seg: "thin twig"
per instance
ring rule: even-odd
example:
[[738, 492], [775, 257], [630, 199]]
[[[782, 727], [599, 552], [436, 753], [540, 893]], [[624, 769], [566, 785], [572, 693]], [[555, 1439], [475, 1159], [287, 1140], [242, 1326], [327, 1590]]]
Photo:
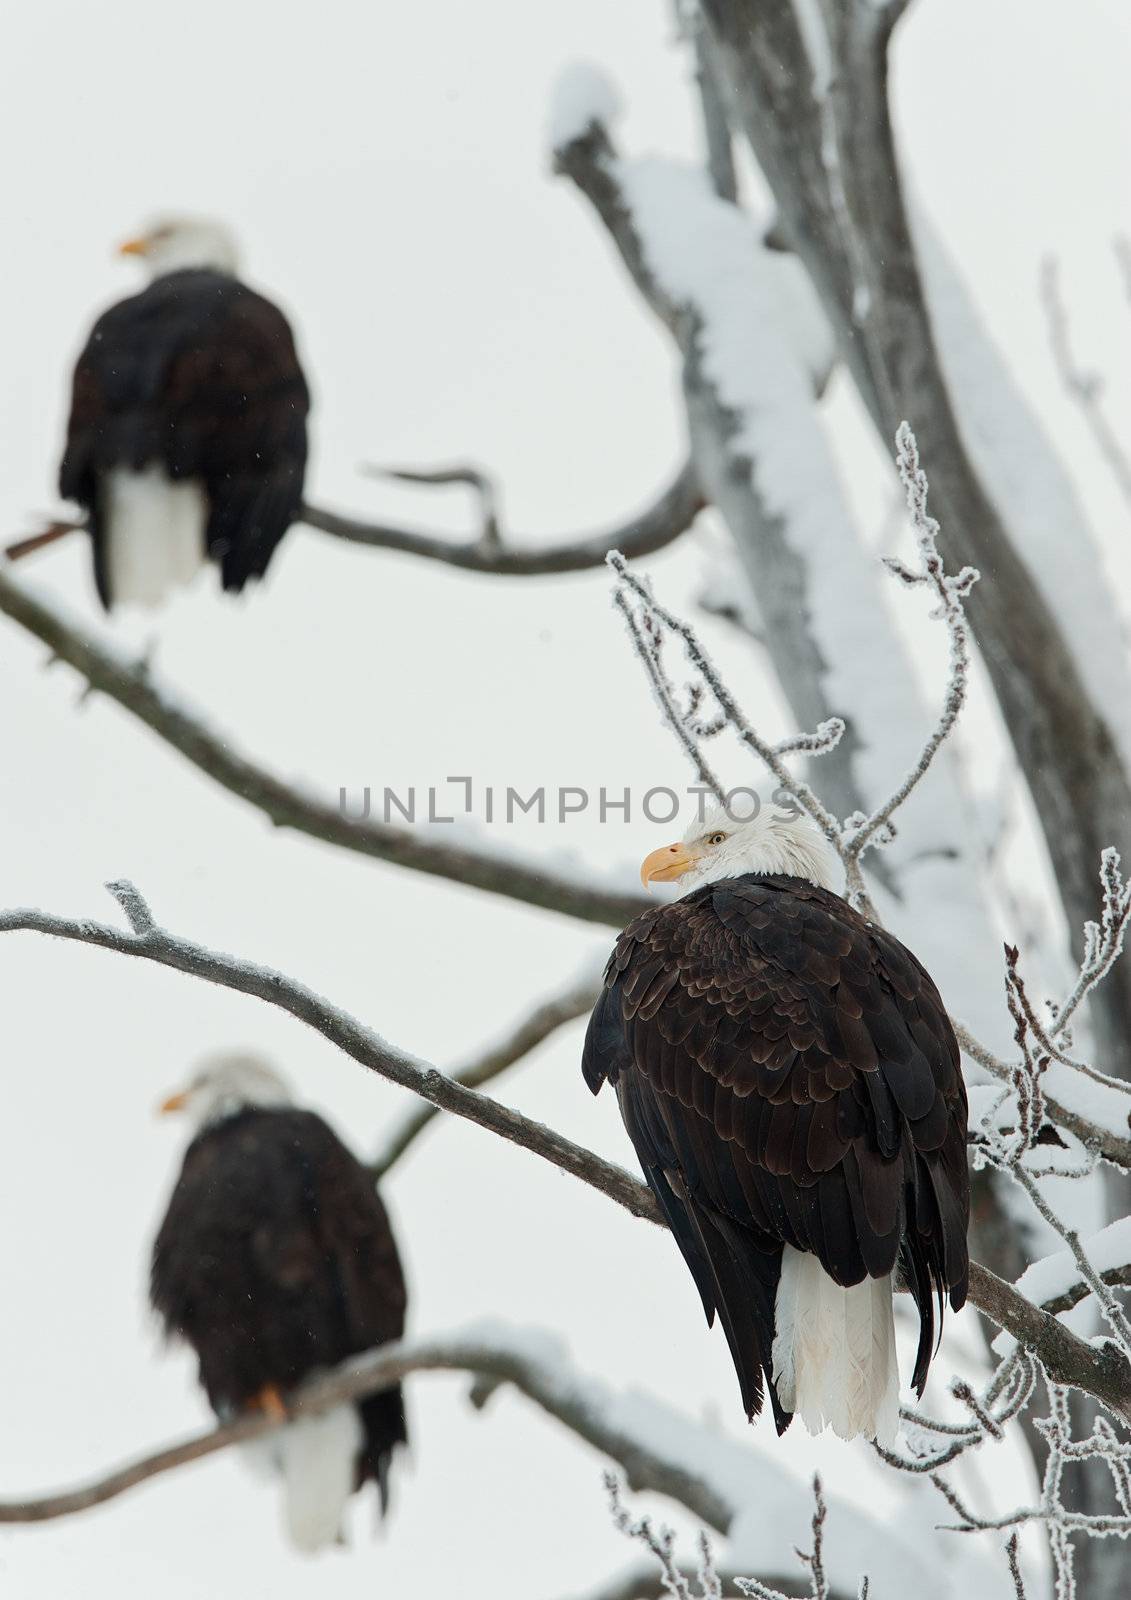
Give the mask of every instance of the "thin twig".
[[545, 543], [509, 535], [504, 543], [488, 540], [459, 541], [396, 525], [347, 515], [309, 504], [304, 505], [301, 518], [306, 525], [345, 541], [398, 552], [486, 575], [513, 577], [541, 576], [589, 570], [602, 566], [610, 549], [627, 549], [636, 557], [648, 556], [670, 545], [689, 529], [706, 502], [694, 467], [689, 458], [651, 506], [614, 528]]
[[[596, 983], [581, 981], [570, 986], [560, 994], [544, 1002], [519, 1021], [506, 1037], [484, 1051], [469, 1064], [449, 1074], [451, 1081], [469, 1088], [479, 1088], [522, 1060], [557, 1029], [588, 1013], [597, 999]], [[426, 1104], [413, 1109], [387, 1136], [383, 1150], [368, 1166], [373, 1177], [379, 1181], [396, 1164], [439, 1112], [438, 1106]]]
[[497, 481], [483, 469], [470, 464], [457, 464], [427, 469], [384, 466], [380, 464], [367, 464], [365, 471], [370, 476], [419, 485], [448, 486], [455, 484], [467, 485], [475, 491], [479, 504], [481, 521], [480, 542], [496, 552], [503, 547], [500, 508], [500, 496]]
[[1078, 407], [1125, 500], [1131, 503], [1131, 461], [1123, 448], [1119, 433], [1109, 420], [1103, 403], [1105, 383], [1099, 372], [1082, 369], [1072, 351], [1068, 314], [1060, 291], [1059, 264], [1055, 256], [1049, 255], [1042, 261], [1040, 280], [1041, 301], [1045, 312], [1049, 342], [1057, 372], [1066, 390]]

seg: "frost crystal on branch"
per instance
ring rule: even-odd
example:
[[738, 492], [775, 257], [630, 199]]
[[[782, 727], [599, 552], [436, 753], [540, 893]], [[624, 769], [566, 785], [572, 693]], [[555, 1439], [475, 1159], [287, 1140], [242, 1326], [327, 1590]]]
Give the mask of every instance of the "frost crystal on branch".
[[934, 589], [940, 602], [930, 616], [945, 623], [950, 641], [950, 668], [942, 709], [938, 720], [915, 765], [887, 801], [862, 822], [854, 820], [847, 839], [847, 854], [856, 860], [868, 845], [883, 842], [885, 829], [890, 829], [892, 816], [928, 771], [934, 756], [957, 722], [967, 696], [970, 654], [964, 602], [980, 574], [968, 565], [955, 575], [947, 575], [937, 547], [939, 524], [927, 511], [928, 482], [920, 464], [916, 437], [905, 420], [896, 433], [896, 460], [922, 563], [918, 570], [893, 557], [885, 558], [884, 565], [908, 587], [928, 586]]

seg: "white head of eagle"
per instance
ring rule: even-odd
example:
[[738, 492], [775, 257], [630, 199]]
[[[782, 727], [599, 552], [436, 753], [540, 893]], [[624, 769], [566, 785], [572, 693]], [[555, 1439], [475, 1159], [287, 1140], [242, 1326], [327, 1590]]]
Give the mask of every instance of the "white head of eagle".
[[641, 865], [642, 883], [678, 881], [684, 890], [750, 873], [796, 877], [815, 885], [835, 892], [842, 876], [836, 851], [807, 814], [788, 796], [760, 797], [755, 813], [746, 819], [735, 815], [733, 810], [716, 803], [688, 827], [681, 841], [654, 850]]
[[137, 234], [119, 246], [119, 254], [139, 258], [151, 279], [180, 270], [209, 270], [235, 276], [239, 265], [238, 252], [234, 236], [228, 227], [218, 220], [199, 216], [171, 215], [152, 220]]
[[264, 1060], [250, 1051], [220, 1052], [204, 1059], [184, 1089], [168, 1097], [161, 1106], [162, 1113], [179, 1112], [184, 1114], [194, 1132], [250, 1108], [275, 1108], [294, 1105], [293, 1095], [283, 1077]]
[[955, 1033], [930, 974], [894, 936], [864, 918], [835, 890], [840, 876], [837, 852], [809, 817], [780, 795], [743, 820], [719, 806], [691, 826], [681, 841], [651, 852], [641, 867], [643, 883], [678, 882], [681, 898], [645, 909], [618, 938], [586, 1035], [582, 1074], [594, 1094], [610, 1082], [641, 1168], [693, 1277], [709, 1321], [718, 1314], [731, 1349], [745, 1410], [753, 1418], [768, 1395], [779, 1432], [798, 1414], [808, 1429], [892, 1443], [899, 1424], [899, 1381], [893, 1308], [895, 1282], [905, 1285], [919, 1311], [920, 1334], [911, 1381], [921, 1396], [935, 1345], [936, 1306], [964, 1304], [968, 1273], [967, 1101]]

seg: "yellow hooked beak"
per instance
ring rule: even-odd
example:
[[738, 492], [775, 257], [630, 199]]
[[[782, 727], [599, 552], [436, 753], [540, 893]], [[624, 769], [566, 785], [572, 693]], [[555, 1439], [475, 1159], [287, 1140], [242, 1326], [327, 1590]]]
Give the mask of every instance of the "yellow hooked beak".
[[186, 1107], [189, 1098], [188, 1091], [182, 1091], [170, 1095], [159, 1104], [158, 1114], [162, 1115], [180, 1112]]
[[646, 887], [655, 882], [677, 881], [700, 861], [700, 853], [687, 847], [681, 843], [674, 843], [653, 851], [645, 858], [640, 871], [641, 882]]
[[143, 235], [127, 240], [118, 247], [118, 254], [122, 256], [144, 256], [149, 250], [149, 239]]

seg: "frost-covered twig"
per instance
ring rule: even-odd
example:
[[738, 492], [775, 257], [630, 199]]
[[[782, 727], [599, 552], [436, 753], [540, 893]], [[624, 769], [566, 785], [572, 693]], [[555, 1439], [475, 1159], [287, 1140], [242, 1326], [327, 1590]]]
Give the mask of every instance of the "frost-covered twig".
[[1068, 315], [1060, 289], [1059, 263], [1055, 255], [1047, 255], [1041, 264], [1040, 293], [1045, 313], [1050, 346], [1057, 372], [1067, 392], [1077, 405], [1094, 441], [1105, 460], [1125, 500], [1131, 503], [1131, 461], [1124, 449], [1118, 432], [1109, 420], [1103, 402], [1105, 381], [1097, 371], [1081, 368], [1072, 349]]
[[[686, 709], [681, 710], [676, 701], [676, 694], [664, 666], [662, 655], [663, 638], [650, 607], [643, 605], [633, 610], [622, 588], [618, 587], [614, 593], [614, 603], [624, 619], [632, 645], [644, 668], [655, 697], [667, 724], [675, 734], [695, 771], [700, 783], [721, 803], [724, 798], [723, 788], [699, 747], [708, 728], [698, 721], [702, 697], [697, 684], [688, 691]], [[608, 559], [615, 564], [616, 554]]]
[[952, 577], [945, 572], [937, 547], [938, 524], [927, 512], [927, 480], [920, 466], [915, 436], [905, 422], [897, 434], [897, 459], [920, 551], [921, 566], [915, 570], [892, 558], [885, 563], [906, 585], [932, 587], [940, 600], [935, 614], [945, 622], [950, 640], [950, 670], [942, 710], [916, 764], [888, 798], [869, 815], [837, 821], [811, 787], [787, 768], [784, 757], [795, 753], [824, 754], [835, 748], [846, 730], [842, 718], [828, 719], [814, 734], [802, 734], [772, 745], [753, 729], [690, 625], [658, 602], [649, 583], [632, 572], [621, 552], [611, 553], [608, 560], [617, 577], [614, 600], [629, 623], [630, 637], [649, 677], [666, 719], [703, 781], [721, 798], [721, 787], [703, 759], [700, 746], [704, 731], [702, 723], [679, 710], [661, 659], [665, 634], [678, 638], [694, 675], [692, 682], [696, 708], [706, 695], [719, 714], [708, 726], [716, 734], [720, 719], [761, 760], [783, 789], [793, 795], [837, 850], [845, 867], [847, 892], [851, 902], [875, 921], [875, 914], [858, 863], [866, 847], [890, 837], [892, 817], [929, 770], [935, 756], [955, 724], [965, 702], [970, 658], [963, 600], [979, 575], [968, 567]]
[[48, 646], [53, 656], [68, 663], [85, 678], [91, 689], [107, 695], [218, 784], [263, 813], [275, 826], [291, 828], [346, 850], [582, 919], [619, 927], [647, 905], [645, 898], [559, 872], [538, 862], [444, 840], [443, 828], [416, 829], [344, 816], [341, 808], [300, 786], [287, 783], [243, 754], [177, 691], [164, 687], [145, 661], [132, 659], [86, 629], [84, 625], [16, 577], [14, 568], [0, 560], [0, 611]]
[[920, 553], [921, 565], [915, 569], [894, 558], [885, 558], [886, 567], [908, 587], [925, 586], [933, 589], [940, 603], [932, 615], [946, 624], [950, 647], [950, 669], [940, 716], [916, 763], [888, 799], [850, 833], [846, 846], [849, 859], [854, 859], [890, 825], [891, 818], [928, 771], [939, 748], [955, 726], [966, 699], [970, 658], [964, 601], [980, 574], [968, 565], [952, 576], [946, 574], [937, 546], [939, 522], [927, 512], [927, 480], [920, 463], [916, 438], [907, 421], [901, 422], [896, 437], [896, 459]]
[[1011, 1579], [1014, 1587], [1015, 1600], [1027, 1600], [1026, 1591], [1020, 1567], [1019, 1554], [1019, 1541], [1017, 1531], [1014, 1529], [1006, 1543], [1006, 1556]]
[[1126, 929], [1131, 913], [1131, 886], [1124, 883], [1120, 853], [1112, 846], [1102, 852], [1100, 872], [1101, 896], [1101, 918], [1099, 923], [1087, 921], [1084, 928], [1084, 955], [1076, 984], [1064, 1003], [1055, 1010], [1052, 1034], [1054, 1038], [1064, 1033], [1071, 1018], [1081, 1003], [1106, 977], [1122, 954]]
[[[648, 1516], [634, 1518], [623, 1504], [620, 1481], [614, 1473], [606, 1472], [604, 1481], [614, 1525], [624, 1536], [641, 1544], [648, 1550], [659, 1572], [663, 1591], [674, 1600], [722, 1600], [722, 1584], [716, 1568], [709, 1540], [701, 1533], [699, 1541], [699, 1559], [694, 1575], [696, 1589], [692, 1589], [692, 1575], [680, 1566], [676, 1558], [674, 1530], [665, 1525], [656, 1526]], [[834, 1593], [826, 1574], [823, 1557], [823, 1533], [827, 1509], [819, 1477], [815, 1477], [813, 1486], [816, 1506], [812, 1520], [813, 1546], [811, 1552], [795, 1551], [799, 1561], [810, 1570], [809, 1596], [814, 1600], [834, 1600]], [[734, 1574], [729, 1580], [740, 1594], [754, 1600], [790, 1600], [790, 1596], [774, 1583], [762, 1579]], [[799, 1592], [790, 1584], [792, 1595]]]
[[[1131, 1097], [1131, 1084], [1101, 1072], [1089, 1063], [1069, 1054], [1065, 1048], [1056, 1042], [1055, 1034], [1066, 1032], [1067, 1017], [1062, 1009], [1052, 1027], [1048, 1029], [1038, 1017], [1029, 999], [1019, 968], [1019, 952], [1016, 946], [1007, 946], [1007, 992], [1011, 1011], [1018, 1032], [1031, 1032], [1039, 1053], [1038, 1069], [1042, 1074], [1050, 1061], [1055, 1061], [1117, 1093]], [[1094, 980], [1092, 986], [1103, 977], [1101, 972]]]
[[[658, 601], [648, 583], [631, 571], [622, 553], [613, 551], [607, 559], [617, 578], [616, 590], [623, 615], [649, 618], [659, 650], [665, 633], [678, 639], [694, 676], [691, 689], [698, 692], [697, 707], [705, 695], [738, 738], [758, 758], [784, 789], [793, 796], [835, 847], [841, 849], [839, 823], [808, 784], [791, 772], [783, 759], [798, 748], [796, 738], [774, 745], [756, 733], [691, 626]], [[844, 732], [844, 723], [835, 718], [810, 735], [804, 735], [804, 748], [815, 754], [834, 749]], [[693, 728], [662, 695], [659, 700], [670, 726], [693, 761], [699, 762], [698, 752], [689, 750], [689, 744], [697, 743]], [[644, 625], [640, 621], [630, 635], [654, 688], [657, 684], [654, 650], [644, 644]], [[636, 601], [637, 611], [632, 612], [628, 594]], [[722, 791], [716, 780], [715, 789], [721, 798]]]

